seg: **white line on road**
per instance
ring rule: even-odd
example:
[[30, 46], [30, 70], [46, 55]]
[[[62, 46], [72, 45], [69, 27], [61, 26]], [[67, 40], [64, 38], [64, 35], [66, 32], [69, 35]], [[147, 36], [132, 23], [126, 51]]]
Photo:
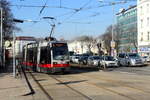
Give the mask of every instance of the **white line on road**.
[[120, 72], [118, 73], [129, 74], [133, 74], [134, 75], [138, 73], [134, 73], [126, 72]]

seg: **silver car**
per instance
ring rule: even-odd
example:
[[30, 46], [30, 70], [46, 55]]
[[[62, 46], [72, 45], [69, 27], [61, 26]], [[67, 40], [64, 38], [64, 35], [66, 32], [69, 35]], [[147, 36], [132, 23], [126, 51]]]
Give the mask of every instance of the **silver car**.
[[72, 62], [75, 63], [79, 64], [79, 62], [80, 56], [72, 56], [71, 59]]
[[100, 56], [89, 56], [87, 62], [88, 65], [95, 66], [99, 66], [99, 64], [102, 59], [102, 57]]
[[139, 53], [120, 53], [118, 56], [118, 64], [121, 66], [136, 66], [141, 65], [139, 66], [144, 65], [144, 61], [142, 59], [138, 54]]
[[103, 67], [118, 67], [118, 60], [111, 56], [103, 56], [103, 58], [100, 62], [100, 66]]

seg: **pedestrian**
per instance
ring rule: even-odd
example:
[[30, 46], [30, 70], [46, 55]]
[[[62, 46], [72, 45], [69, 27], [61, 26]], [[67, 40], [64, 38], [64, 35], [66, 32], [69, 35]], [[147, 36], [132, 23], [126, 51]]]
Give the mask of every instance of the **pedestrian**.
[[5, 63], [7, 67], [9, 64], [9, 51], [7, 50], [5, 50]]

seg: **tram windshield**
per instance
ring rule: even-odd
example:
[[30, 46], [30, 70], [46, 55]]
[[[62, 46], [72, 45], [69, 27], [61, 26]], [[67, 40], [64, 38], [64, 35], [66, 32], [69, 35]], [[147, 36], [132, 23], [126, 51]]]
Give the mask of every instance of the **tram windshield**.
[[69, 56], [68, 47], [66, 43], [54, 43], [56, 44], [52, 44], [53, 50], [53, 59], [56, 60], [68, 60], [69, 58]]

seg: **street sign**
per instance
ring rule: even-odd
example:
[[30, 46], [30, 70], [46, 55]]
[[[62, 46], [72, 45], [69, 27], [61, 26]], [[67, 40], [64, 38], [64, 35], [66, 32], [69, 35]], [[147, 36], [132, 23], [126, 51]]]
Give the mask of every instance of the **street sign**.
[[10, 46], [11, 44], [11, 42], [7, 40], [7, 42], [6, 40], [4, 45], [6, 48]]
[[115, 41], [111, 41], [111, 48], [115, 48]]

